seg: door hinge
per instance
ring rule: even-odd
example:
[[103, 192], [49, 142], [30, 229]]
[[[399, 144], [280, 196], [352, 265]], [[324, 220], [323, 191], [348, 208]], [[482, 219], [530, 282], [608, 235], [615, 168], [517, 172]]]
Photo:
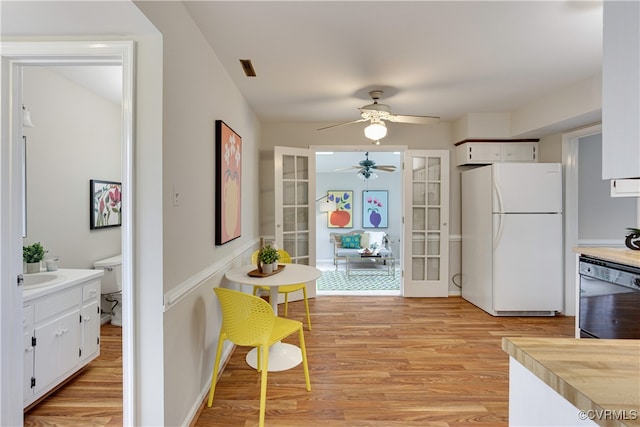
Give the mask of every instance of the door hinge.
[[79, 318], [79, 323], [82, 323], [82, 316], [80, 313]]
[[35, 377], [31, 377], [31, 388], [35, 388], [36, 384], [36, 380]]
[[37, 343], [37, 341], [36, 337], [32, 337], [31, 342], [32, 347], [35, 347]]
[[98, 305], [97, 310], [97, 314], [100, 315], [100, 308]]
[[99, 346], [100, 342], [100, 338], [98, 335], [97, 339], [97, 343]]
[[82, 355], [82, 348], [79, 348], [79, 357], [83, 356]]
[[17, 277], [17, 286], [22, 286], [24, 282], [24, 279], [22, 274], [18, 274]]

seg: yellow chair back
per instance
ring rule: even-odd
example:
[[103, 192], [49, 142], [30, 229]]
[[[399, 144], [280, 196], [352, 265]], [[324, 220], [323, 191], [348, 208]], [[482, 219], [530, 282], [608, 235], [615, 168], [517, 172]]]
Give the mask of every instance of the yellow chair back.
[[268, 343], [275, 323], [275, 315], [272, 308], [267, 302], [260, 298], [255, 296], [223, 288], [215, 288], [214, 290], [219, 300], [222, 311], [222, 329], [226, 334], [226, 338], [238, 345], [255, 347]]

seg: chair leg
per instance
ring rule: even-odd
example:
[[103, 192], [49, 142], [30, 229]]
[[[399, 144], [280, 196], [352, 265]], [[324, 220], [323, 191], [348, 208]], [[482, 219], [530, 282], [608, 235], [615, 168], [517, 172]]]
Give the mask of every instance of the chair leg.
[[285, 297], [285, 312], [284, 316], [287, 317], [288, 317], [288, 293], [284, 293]]
[[301, 352], [303, 365], [304, 374], [305, 378], [306, 388], [307, 391], [311, 391], [310, 377], [309, 372], [308, 363], [306, 353], [306, 348], [304, 340], [303, 328], [301, 325], [299, 331], [299, 336]]
[[268, 356], [269, 350], [268, 346], [265, 345], [260, 347], [264, 353], [262, 358], [263, 360], [261, 379], [260, 403], [259, 418], [259, 427], [264, 427], [266, 404], [267, 375], [268, 371]]
[[310, 313], [308, 301], [307, 296], [306, 287], [305, 285], [302, 289], [303, 293], [303, 297], [305, 305], [307, 319], [308, 329], [310, 330], [312, 329], [311, 324]]
[[211, 407], [212, 406], [217, 379], [222, 350], [223, 343], [225, 339], [225, 334], [221, 333], [219, 337], [215, 360], [213, 370], [210, 389], [208, 400], [207, 407]]

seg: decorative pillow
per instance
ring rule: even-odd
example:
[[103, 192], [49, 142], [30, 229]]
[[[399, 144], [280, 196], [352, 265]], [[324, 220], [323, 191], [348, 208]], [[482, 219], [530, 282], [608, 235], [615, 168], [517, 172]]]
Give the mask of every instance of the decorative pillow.
[[360, 248], [369, 248], [369, 233], [365, 232], [365, 233], [360, 234]]
[[349, 235], [341, 236], [341, 243], [343, 248], [358, 249], [360, 248], [360, 236], [361, 235], [358, 234], [354, 235]]
[[370, 237], [369, 238], [369, 244], [371, 248], [374, 248], [374, 243], [375, 245], [375, 249], [380, 249], [384, 247], [383, 242], [385, 232], [369, 232]]

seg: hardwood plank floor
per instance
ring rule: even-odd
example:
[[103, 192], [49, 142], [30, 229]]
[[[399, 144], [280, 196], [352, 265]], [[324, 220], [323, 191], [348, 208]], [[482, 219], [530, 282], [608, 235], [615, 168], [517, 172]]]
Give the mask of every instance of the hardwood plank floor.
[[[312, 391], [306, 393], [301, 365], [288, 371], [269, 373], [265, 426], [288, 427], [319, 425], [340, 427], [483, 426], [506, 426], [508, 419], [508, 355], [501, 350], [500, 344], [502, 336], [573, 336], [574, 317], [543, 318], [537, 317], [492, 317], [459, 297], [418, 299], [387, 297], [322, 296], [309, 301], [314, 330], [305, 332], [311, 375]], [[122, 425], [121, 347], [120, 328], [104, 325], [101, 356], [71, 383], [25, 415], [25, 426]], [[258, 422], [259, 374], [247, 366], [244, 359], [248, 349], [238, 347], [232, 356], [218, 383], [213, 408], [204, 407], [193, 425], [205, 427], [255, 426]], [[299, 301], [290, 304], [290, 317], [303, 320], [305, 306]], [[285, 340], [297, 344], [296, 336]]]
[[[323, 425], [339, 427], [378, 426], [382, 427], [437, 426], [506, 426], [508, 422], [508, 357], [500, 348], [502, 336], [573, 336], [574, 317], [543, 318], [537, 317], [509, 318], [491, 316], [460, 298], [405, 299], [400, 297], [360, 297], [324, 296], [310, 301], [313, 330], [304, 332], [311, 373], [312, 391], [306, 393], [301, 365], [289, 371], [269, 373], [265, 422], [266, 426], [291, 427]], [[259, 374], [247, 366], [244, 360], [248, 348], [237, 348], [219, 381], [213, 407], [203, 409], [195, 425], [204, 427], [225, 426], [255, 426], [258, 421], [259, 389]], [[290, 317], [303, 320], [304, 310], [303, 304], [295, 303], [290, 306]], [[291, 337], [285, 341], [296, 343], [298, 339]]]
[[122, 328], [107, 324], [101, 326], [101, 355], [93, 361], [78, 375], [24, 415], [24, 426], [123, 426], [122, 405]]

